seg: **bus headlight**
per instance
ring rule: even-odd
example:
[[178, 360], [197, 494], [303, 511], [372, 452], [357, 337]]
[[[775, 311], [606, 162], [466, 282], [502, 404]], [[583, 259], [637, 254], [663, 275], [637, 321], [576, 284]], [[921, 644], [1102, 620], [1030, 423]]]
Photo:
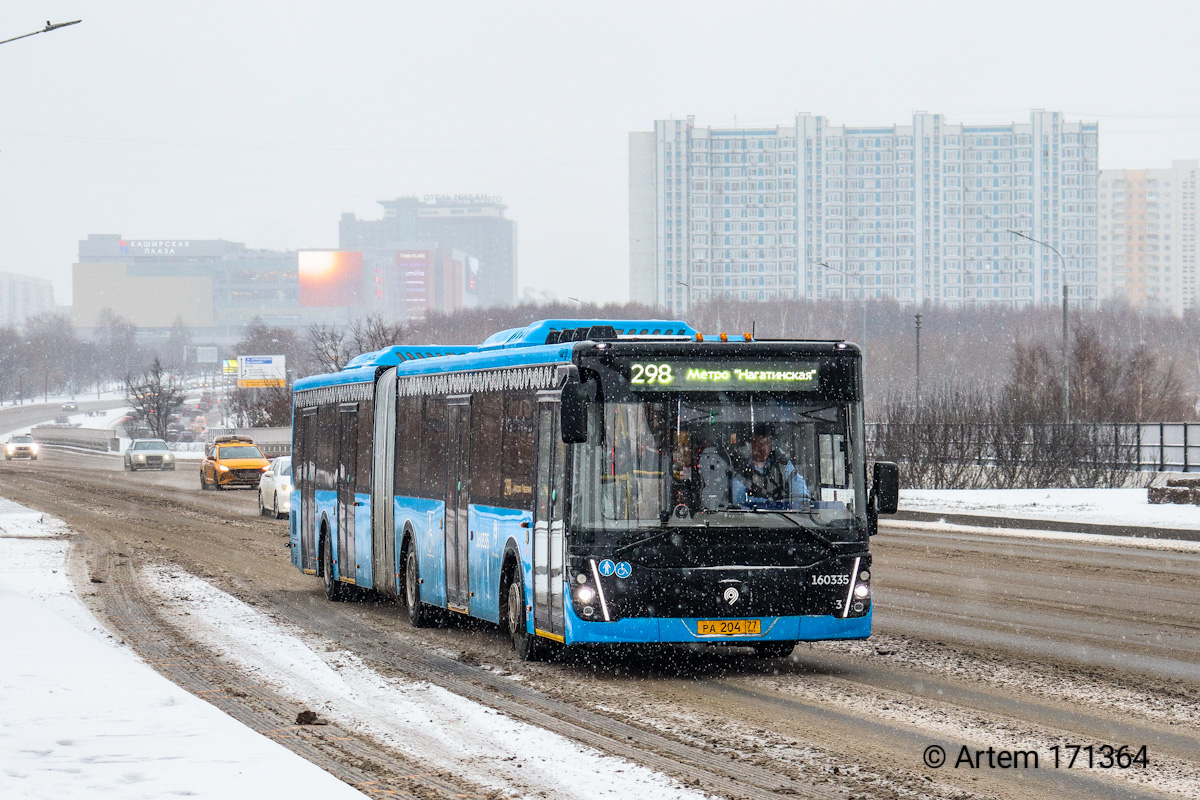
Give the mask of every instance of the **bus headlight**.
[[585, 605], [589, 605], [596, 597], [596, 591], [589, 586], [584, 585], [576, 589], [575, 595], [578, 602]]
[[230, 468], [222, 464], [217, 464], [217, 469], [222, 472], [228, 472]]
[[866, 599], [870, 594], [870, 588], [868, 584], [860, 583], [855, 586], [853, 593], [854, 597], [860, 599]]

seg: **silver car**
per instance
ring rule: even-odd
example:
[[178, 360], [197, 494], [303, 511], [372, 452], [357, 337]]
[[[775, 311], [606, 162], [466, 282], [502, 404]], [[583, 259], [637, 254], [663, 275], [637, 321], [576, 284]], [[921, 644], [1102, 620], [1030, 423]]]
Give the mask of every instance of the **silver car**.
[[258, 506], [260, 515], [273, 515], [276, 519], [289, 516], [292, 485], [291, 456], [282, 456], [272, 460], [267, 470], [263, 472], [258, 489]]
[[164, 439], [135, 439], [124, 454], [124, 467], [126, 471], [137, 471], [142, 469], [175, 470], [175, 458]]

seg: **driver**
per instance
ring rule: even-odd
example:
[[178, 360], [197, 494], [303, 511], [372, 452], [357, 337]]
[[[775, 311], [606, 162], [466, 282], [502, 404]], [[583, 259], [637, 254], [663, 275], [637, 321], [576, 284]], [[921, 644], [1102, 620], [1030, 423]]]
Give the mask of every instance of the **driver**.
[[773, 431], [769, 425], [759, 423], [755, 426], [750, 443], [750, 463], [735, 471], [731, 480], [733, 504], [745, 505], [748, 497], [774, 502], [785, 502], [795, 506], [810, 499], [806, 481], [791, 461], [772, 446]]

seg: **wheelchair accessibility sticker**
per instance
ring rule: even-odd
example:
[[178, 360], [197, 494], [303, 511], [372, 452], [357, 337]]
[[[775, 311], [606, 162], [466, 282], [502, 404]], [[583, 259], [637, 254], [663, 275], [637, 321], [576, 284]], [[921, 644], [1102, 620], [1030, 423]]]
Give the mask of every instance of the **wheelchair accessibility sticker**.
[[618, 578], [628, 578], [632, 571], [631, 565], [627, 562], [622, 561], [615, 565], [615, 573]]

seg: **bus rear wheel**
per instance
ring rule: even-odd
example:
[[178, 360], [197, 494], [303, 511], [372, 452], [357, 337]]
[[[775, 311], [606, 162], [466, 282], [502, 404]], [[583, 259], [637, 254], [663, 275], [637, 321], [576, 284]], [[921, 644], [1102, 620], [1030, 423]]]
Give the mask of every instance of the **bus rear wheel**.
[[322, 540], [321, 559], [325, 593], [328, 600], [335, 602], [344, 600], [347, 596], [348, 590], [334, 575], [331, 543], [328, 535], [323, 535]]
[[545, 640], [535, 634], [530, 634], [527, 630], [526, 603], [523, 583], [519, 575], [514, 577], [508, 591], [508, 623], [514, 649], [518, 657], [523, 661], [540, 661], [546, 659], [549, 649]]
[[778, 659], [790, 656], [796, 646], [796, 642], [792, 641], [771, 641], [753, 645], [754, 655], [759, 658], [770, 659]]
[[405, 586], [405, 598], [408, 616], [411, 625], [416, 628], [430, 627], [435, 623], [434, 610], [420, 599], [420, 581], [418, 560], [415, 546], [410, 544], [406, 551], [404, 580]]

